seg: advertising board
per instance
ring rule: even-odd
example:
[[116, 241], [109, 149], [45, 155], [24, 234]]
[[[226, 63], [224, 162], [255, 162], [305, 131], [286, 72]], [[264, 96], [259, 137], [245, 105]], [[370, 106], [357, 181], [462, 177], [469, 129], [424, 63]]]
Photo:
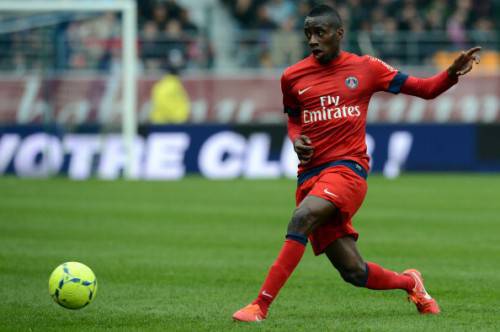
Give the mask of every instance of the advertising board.
[[[169, 180], [180, 179], [189, 174], [198, 174], [211, 179], [295, 177], [298, 162], [284, 126], [276, 125], [257, 126], [233, 125], [188, 125], [182, 126], [143, 126], [135, 142], [133, 177], [140, 179], [160, 179]], [[373, 172], [383, 171], [388, 177], [396, 177], [400, 171], [457, 171], [500, 170], [500, 146], [498, 138], [498, 126], [488, 127], [473, 125], [370, 125], [367, 129], [366, 142]], [[14, 174], [21, 177], [42, 177], [54, 175], [66, 175], [73, 179], [85, 179], [92, 177], [114, 179], [121, 177], [126, 158], [121, 135], [99, 133], [97, 128], [80, 128], [80, 132], [65, 132], [60, 127], [22, 126], [0, 127], [0, 174]]]

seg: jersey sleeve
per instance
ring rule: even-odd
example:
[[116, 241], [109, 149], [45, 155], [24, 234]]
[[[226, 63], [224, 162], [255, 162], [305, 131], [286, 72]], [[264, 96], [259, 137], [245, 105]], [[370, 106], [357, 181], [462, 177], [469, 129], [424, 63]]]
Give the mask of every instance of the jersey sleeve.
[[292, 143], [296, 140], [295, 139], [299, 137], [301, 133], [301, 117], [299, 116], [290, 116], [288, 117], [287, 130], [288, 136]]
[[415, 96], [426, 99], [431, 99], [435, 98], [441, 94], [446, 91], [458, 82], [458, 79], [454, 79], [450, 77], [446, 70], [431, 77], [427, 78], [418, 78], [410, 75], [401, 88], [401, 92], [410, 95]]
[[283, 102], [284, 112], [288, 114], [288, 116], [290, 116], [295, 117], [300, 116], [300, 109], [299, 105], [291, 91], [286, 76], [286, 71], [281, 77], [281, 87], [283, 98]]
[[368, 60], [368, 64], [372, 79], [373, 88], [374, 92], [383, 91], [390, 92], [394, 94], [398, 94], [401, 90], [401, 88], [408, 77], [408, 75], [399, 71], [381, 60], [377, 58], [371, 56], [367, 56]]

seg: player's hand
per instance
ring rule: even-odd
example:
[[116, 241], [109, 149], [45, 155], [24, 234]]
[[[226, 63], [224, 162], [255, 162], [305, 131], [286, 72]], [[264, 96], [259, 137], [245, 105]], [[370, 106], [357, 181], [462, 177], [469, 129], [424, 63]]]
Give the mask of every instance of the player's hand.
[[451, 78], [456, 79], [460, 76], [464, 75], [470, 71], [473, 67], [474, 63], [478, 64], [480, 61], [480, 57], [478, 53], [481, 49], [481, 47], [477, 46], [466, 51], [462, 51], [460, 55], [455, 59], [453, 63], [448, 69], [448, 73]]
[[311, 159], [314, 152], [314, 149], [311, 144], [312, 144], [310, 138], [304, 135], [300, 135], [294, 142], [294, 149], [297, 154], [299, 160], [301, 165], [304, 165], [308, 163]]

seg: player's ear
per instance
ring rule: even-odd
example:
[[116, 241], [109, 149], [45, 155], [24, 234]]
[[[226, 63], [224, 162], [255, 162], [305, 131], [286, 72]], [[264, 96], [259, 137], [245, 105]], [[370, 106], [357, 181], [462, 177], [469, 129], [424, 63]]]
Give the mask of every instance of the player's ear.
[[342, 27], [340, 27], [336, 29], [336, 33], [335, 34], [338, 41], [341, 41], [343, 39], [344, 33], [344, 28]]

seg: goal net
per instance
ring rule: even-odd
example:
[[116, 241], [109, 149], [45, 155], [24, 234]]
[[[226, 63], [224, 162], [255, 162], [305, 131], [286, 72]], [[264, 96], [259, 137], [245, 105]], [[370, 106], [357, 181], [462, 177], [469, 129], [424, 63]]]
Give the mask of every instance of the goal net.
[[[3, 128], [22, 125], [27, 134], [34, 127], [41, 128], [47, 133], [37, 145], [44, 145], [42, 156], [25, 156], [25, 160], [17, 153], [16, 160], [10, 160], [15, 149], [20, 150], [23, 138], [3, 133], [0, 144], [0, 167], [18, 167], [22, 176], [48, 176], [57, 172], [56, 168], [61, 168], [66, 156], [58, 150], [79, 148], [65, 142], [53, 142], [53, 138], [60, 130], [68, 131], [117, 133], [122, 154], [120, 172], [127, 178], [133, 177], [134, 148], [137, 130], [136, 110], [137, 86], [136, 80], [137, 60], [137, 8], [134, 0], [42, 0], [0, 0], [0, 124]], [[76, 177], [87, 178], [88, 168], [78, 170], [79, 164], [76, 160], [70, 167]], [[33, 166], [30, 170], [26, 163]], [[93, 157], [87, 153], [87, 159]]]

